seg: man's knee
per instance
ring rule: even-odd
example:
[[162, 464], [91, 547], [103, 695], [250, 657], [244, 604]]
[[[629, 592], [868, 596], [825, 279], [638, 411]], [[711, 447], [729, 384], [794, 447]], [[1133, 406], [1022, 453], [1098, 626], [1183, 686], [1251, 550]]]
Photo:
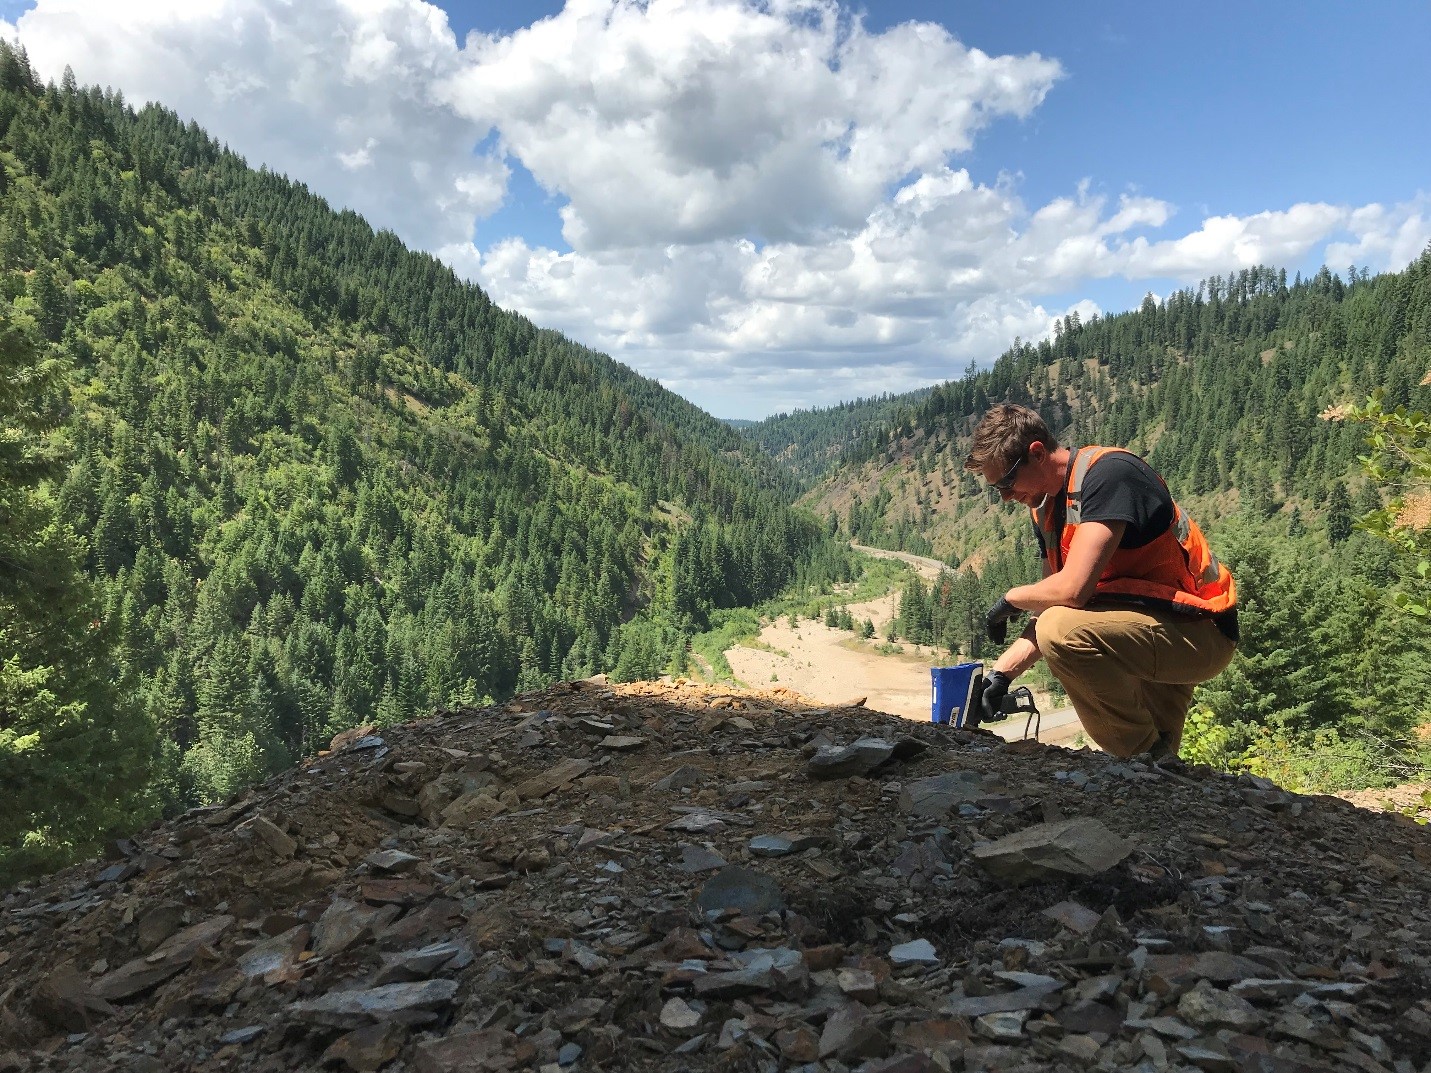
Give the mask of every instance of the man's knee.
[[1040, 652], [1051, 665], [1072, 652], [1072, 635], [1083, 617], [1074, 609], [1056, 605], [1040, 613], [1035, 624], [1035, 637]]

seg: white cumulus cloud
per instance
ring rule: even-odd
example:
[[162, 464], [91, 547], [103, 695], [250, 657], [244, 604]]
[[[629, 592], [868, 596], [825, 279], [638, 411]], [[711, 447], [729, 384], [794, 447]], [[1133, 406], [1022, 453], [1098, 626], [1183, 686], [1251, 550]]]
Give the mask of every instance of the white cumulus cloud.
[[903, 175], [941, 167], [949, 154], [969, 148], [977, 131], [998, 116], [1025, 116], [1039, 104], [1062, 72], [1057, 62], [1036, 55], [995, 57], [964, 47], [939, 25], [910, 23], [872, 35], [831, 0], [797, 0], [765, 7], [728, 0], [573, 0], [562, 13], [504, 37], [470, 37], [462, 66], [444, 86], [444, 96], [482, 130], [493, 129], [543, 186], [569, 199], [563, 214], [565, 238], [574, 249], [591, 250], [666, 242], [693, 243], [750, 235], [765, 240], [804, 241], [832, 229], [858, 229]]
[[435, 89], [459, 65], [459, 47], [442, 11], [414, 0], [205, 0], [42, 0], [17, 20], [18, 34], [40, 74], [56, 79], [68, 63], [81, 83], [119, 88], [133, 105], [153, 100], [194, 119], [256, 166], [261, 163], [303, 182], [339, 206], [352, 208], [424, 248], [471, 236], [474, 219], [493, 212], [504, 195], [509, 168], [500, 157], [477, 153], [472, 124], [438, 99]]
[[[68, 63], [82, 82], [118, 87], [132, 103], [154, 99], [197, 121], [256, 165], [267, 164], [447, 261], [504, 305], [629, 363], [718, 413], [746, 416], [921, 386], [992, 359], [1016, 336], [1036, 340], [1071, 309], [1086, 317], [1098, 307], [1077, 295], [1101, 279], [1191, 282], [1256, 263], [1295, 264], [1322, 249], [1329, 263], [1400, 269], [1431, 239], [1431, 205], [1424, 196], [1399, 204], [1290, 204], [1243, 216], [1185, 212], [1155, 192], [1118, 193], [1119, 176], [1094, 176], [1042, 204], [1026, 204], [1018, 177], [973, 174], [963, 157], [989, 125], [1032, 116], [1065, 75], [1055, 57], [983, 54], [931, 21], [874, 29], [835, 0], [569, 0], [562, 11], [509, 33], [455, 36], [443, 11], [421, 0], [41, 0], [0, 33], [22, 40], [42, 76], [56, 78]], [[547, 219], [524, 220], [508, 205], [499, 231], [483, 222], [504, 205], [523, 170], [545, 191]], [[539, 240], [559, 223], [562, 243]]]

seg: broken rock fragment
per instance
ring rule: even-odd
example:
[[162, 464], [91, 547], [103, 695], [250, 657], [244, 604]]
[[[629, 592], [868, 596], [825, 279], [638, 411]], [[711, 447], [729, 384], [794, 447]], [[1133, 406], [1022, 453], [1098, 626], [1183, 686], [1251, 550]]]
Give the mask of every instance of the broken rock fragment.
[[717, 912], [723, 910], [735, 910], [747, 916], [755, 916], [783, 908], [784, 898], [778, 883], [774, 878], [761, 872], [740, 866], [727, 866], [706, 882], [700, 890], [697, 901], [700, 908], [706, 912]]
[[217, 941], [235, 922], [233, 917], [225, 915], [186, 928], [172, 936], [150, 955], [132, 960], [101, 978], [93, 988], [94, 994], [111, 1002], [128, 999], [153, 987], [186, 969], [202, 949]]
[[926, 818], [941, 818], [963, 803], [971, 803], [986, 798], [1000, 789], [996, 781], [974, 771], [954, 771], [927, 778], [915, 780], [903, 788], [899, 802], [901, 810], [906, 814]]
[[1074, 901], [1062, 901], [1042, 911], [1042, 915], [1048, 917], [1076, 934], [1085, 935], [1093, 931], [1101, 921], [1101, 915]]
[[260, 815], [252, 818], [240, 826], [238, 833], [259, 839], [279, 858], [292, 858], [297, 850], [297, 843], [282, 829], [266, 818]]
[[441, 817], [445, 824], [455, 827], [474, 827], [505, 811], [505, 806], [487, 790], [483, 789], [471, 791], [460, 796], [442, 810]]
[[740, 968], [727, 972], [708, 974], [697, 979], [694, 986], [695, 994], [706, 999], [728, 999], [759, 992], [778, 992], [784, 996], [794, 998], [803, 994], [808, 984], [809, 974], [802, 955], [798, 951], [782, 948], [751, 950], [732, 956]]
[[371, 932], [380, 918], [382, 910], [359, 904], [345, 898], [336, 898], [325, 910], [314, 928], [314, 951], [316, 956], [330, 956], [346, 949]]
[[1064, 987], [1063, 982], [1056, 981], [1022, 988], [1009, 992], [978, 996], [960, 996], [952, 998], [946, 1003], [944, 1011], [948, 1015], [975, 1018], [989, 1014], [1042, 1008], [1049, 999]]
[[815, 779], [831, 779], [865, 775], [893, 760], [903, 760], [917, 755], [927, 748], [926, 743], [914, 738], [905, 738], [894, 741], [873, 737], [863, 737], [846, 746], [825, 745], [818, 748], [807, 764], [807, 772]]
[[421, 858], [409, 853], [394, 849], [385, 849], [372, 852], [365, 858], [365, 862], [376, 872], [391, 873], [398, 873], [408, 871], [421, 862]]
[[561, 788], [587, 772], [593, 765], [593, 761], [583, 758], [568, 758], [561, 761], [545, 772], [515, 786], [516, 793], [523, 801], [542, 798]]
[[1090, 817], [1076, 817], [1033, 826], [996, 840], [973, 847], [970, 854], [989, 874], [1012, 884], [1061, 876], [1091, 876], [1105, 871], [1124, 859], [1133, 849], [1132, 843], [1114, 833], [1099, 821]]
[[778, 835], [759, 835], [750, 840], [747, 847], [753, 855], [763, 857], [781, 857], [790, 855], [795, 852], [794, 845], [790, 840]]
[[678, 866], [681, 871], [689, 873], [717, 870], [725, 866], [727, 862], [717, 853], [704, 847], [686, 844], [680, 846], [681, 856]]
[[415, 950], [383, 955], [383, 966], [374, 981], [377, 985], [428, 979], [449, 963], [472, 957], [469, 950], [462, 942], [444, 941]]
[[699, 769], [690, 765], [682, 765], [651, 785], [651, 790], [663, 792], [698, 786], [705, 780], [704, 773]]
[[697, 1027], [701, 1023], [702, 1015], [679, 996], [667, 1001], [661, 1011], [659, 1020], [662, 1026], [673, 1031], [684, 1032]]
[[1215, 988], [1207, 980], [1202, 980], [1194, 988], [1183, 995], [1178, 1004], [1178, 1011], [1181, 1017], [1192, 1024], [1209, 1028], [1227, 1027], [1245, 1031], [1261, 1026], [1262, 1018], [1252, 1003], [1243, 998]]
[[807, 770], [812, 777], [823, 779], [841, 778], [865, 774], [889, 760], [893, 754], [893, 743], [882, 739], [863, 738], [848, 746], [821, 746], [807, 763]]
[[333, 992], [313, 999], [301, 1000], [288, 1005], [289, 1013], [298, 1020], [345, 1029], [357, 1028], [371, 1022], [395, 1022], [421, 1025], [435, 1019], [437, 1010], [451, 1003], [459, 984], [450, 980], [429, 980], [418, 983], [398, 983], [367, 989]]
[[888, 1041], [879, 1030], [878, 1021], [870, 1009], [857, 1000], [846, 1004], [835, 1010], [827, 1019], [818, 1043], [818, 1054], [822, 1058], [838, 1057], [845, 1060], [880, 1056], [888, 1049]]
[[805, 767], [811, 778], [849, 778], [853, 775], [866, 775], [893, 760], [909, 760], [930, 747], [917, 738], [900, 738], [896, 741], [890, 741], [885, 738], [863, 737], [848, 745], [820, 745]]
[[239, 959], [238, 966], [240, 973], [247, 978], [261, 978], [269, 984], [301, 978], [302, 972], [298, 968], [302, 954], [306, 949], [312, 928], [307, 925], [300, 925], [251, 948]]
[[86, 1032], [95, 1024], [116, 1013], [115, 1007], [92, 992], [86, 980], [71, 962], [62, 963], [41, 981], [30, 1002], [30, 1009], [46, 1023], [69, 1032]]
[[935, 965], [939, 963], [939, 958], [933, 946], [928, 940], [919, 939], [892, 947], [889, 952], [890, 962], [895, 965]]
[[398, 1056], [407, 1033], [403, 1026], [396, 1024], [374, 1024], [357, 1029], [340, 1037], [332, 1043], [324, 1053], [323, 1062], [327, 1064], [340, 1062], [357, 1073], [370, 1073], [381, 1068]]

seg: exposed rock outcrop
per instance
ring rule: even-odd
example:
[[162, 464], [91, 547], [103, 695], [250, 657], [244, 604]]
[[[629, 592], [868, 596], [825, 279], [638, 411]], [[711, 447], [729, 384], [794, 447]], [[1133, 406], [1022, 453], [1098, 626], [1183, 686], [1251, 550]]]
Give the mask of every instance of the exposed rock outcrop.
[[0, 896], [0, 1070], [108, 1071], [499, 1070], [1081, 1070], [1422, 1073], [1431, 1058], [1431, 842], [1424, 828], [1329, 799], [1295, 797], [1257, 779], [1153, 771], [1140, 765], [894, 719], [862, 708], [814, 709], [792, 694], [732, 694], [687, 683], [620, 685], [566, 683], [500, 706], [345, 736], [332, 751], [219, 807], [197, 811], [114, 846], [114, 860], [76, 868]]

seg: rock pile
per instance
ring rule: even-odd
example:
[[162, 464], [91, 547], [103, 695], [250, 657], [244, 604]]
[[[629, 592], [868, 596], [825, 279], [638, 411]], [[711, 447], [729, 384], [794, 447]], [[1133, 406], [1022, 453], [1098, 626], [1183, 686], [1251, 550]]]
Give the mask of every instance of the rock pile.
[[195, 811], [112, 847], [114, 859], [70, 870], [0, 896], [0, 1071], [380, 1071], [789, 1070], [880, 1073], [995, 1070], [1424, 1073], [1431, 1068], [1431, 847], [1425, 828], [1330, 799], [1296, 797], [1258, 779], [1165, 771], [847, 708], [815, 709], [791, 694], [731, 694], [687, 683], [616, 686], [597, 681], [563, 684], [491, 709], [457, 711], [405, 727], [345, 733], [320, 757], [219, 807]]

